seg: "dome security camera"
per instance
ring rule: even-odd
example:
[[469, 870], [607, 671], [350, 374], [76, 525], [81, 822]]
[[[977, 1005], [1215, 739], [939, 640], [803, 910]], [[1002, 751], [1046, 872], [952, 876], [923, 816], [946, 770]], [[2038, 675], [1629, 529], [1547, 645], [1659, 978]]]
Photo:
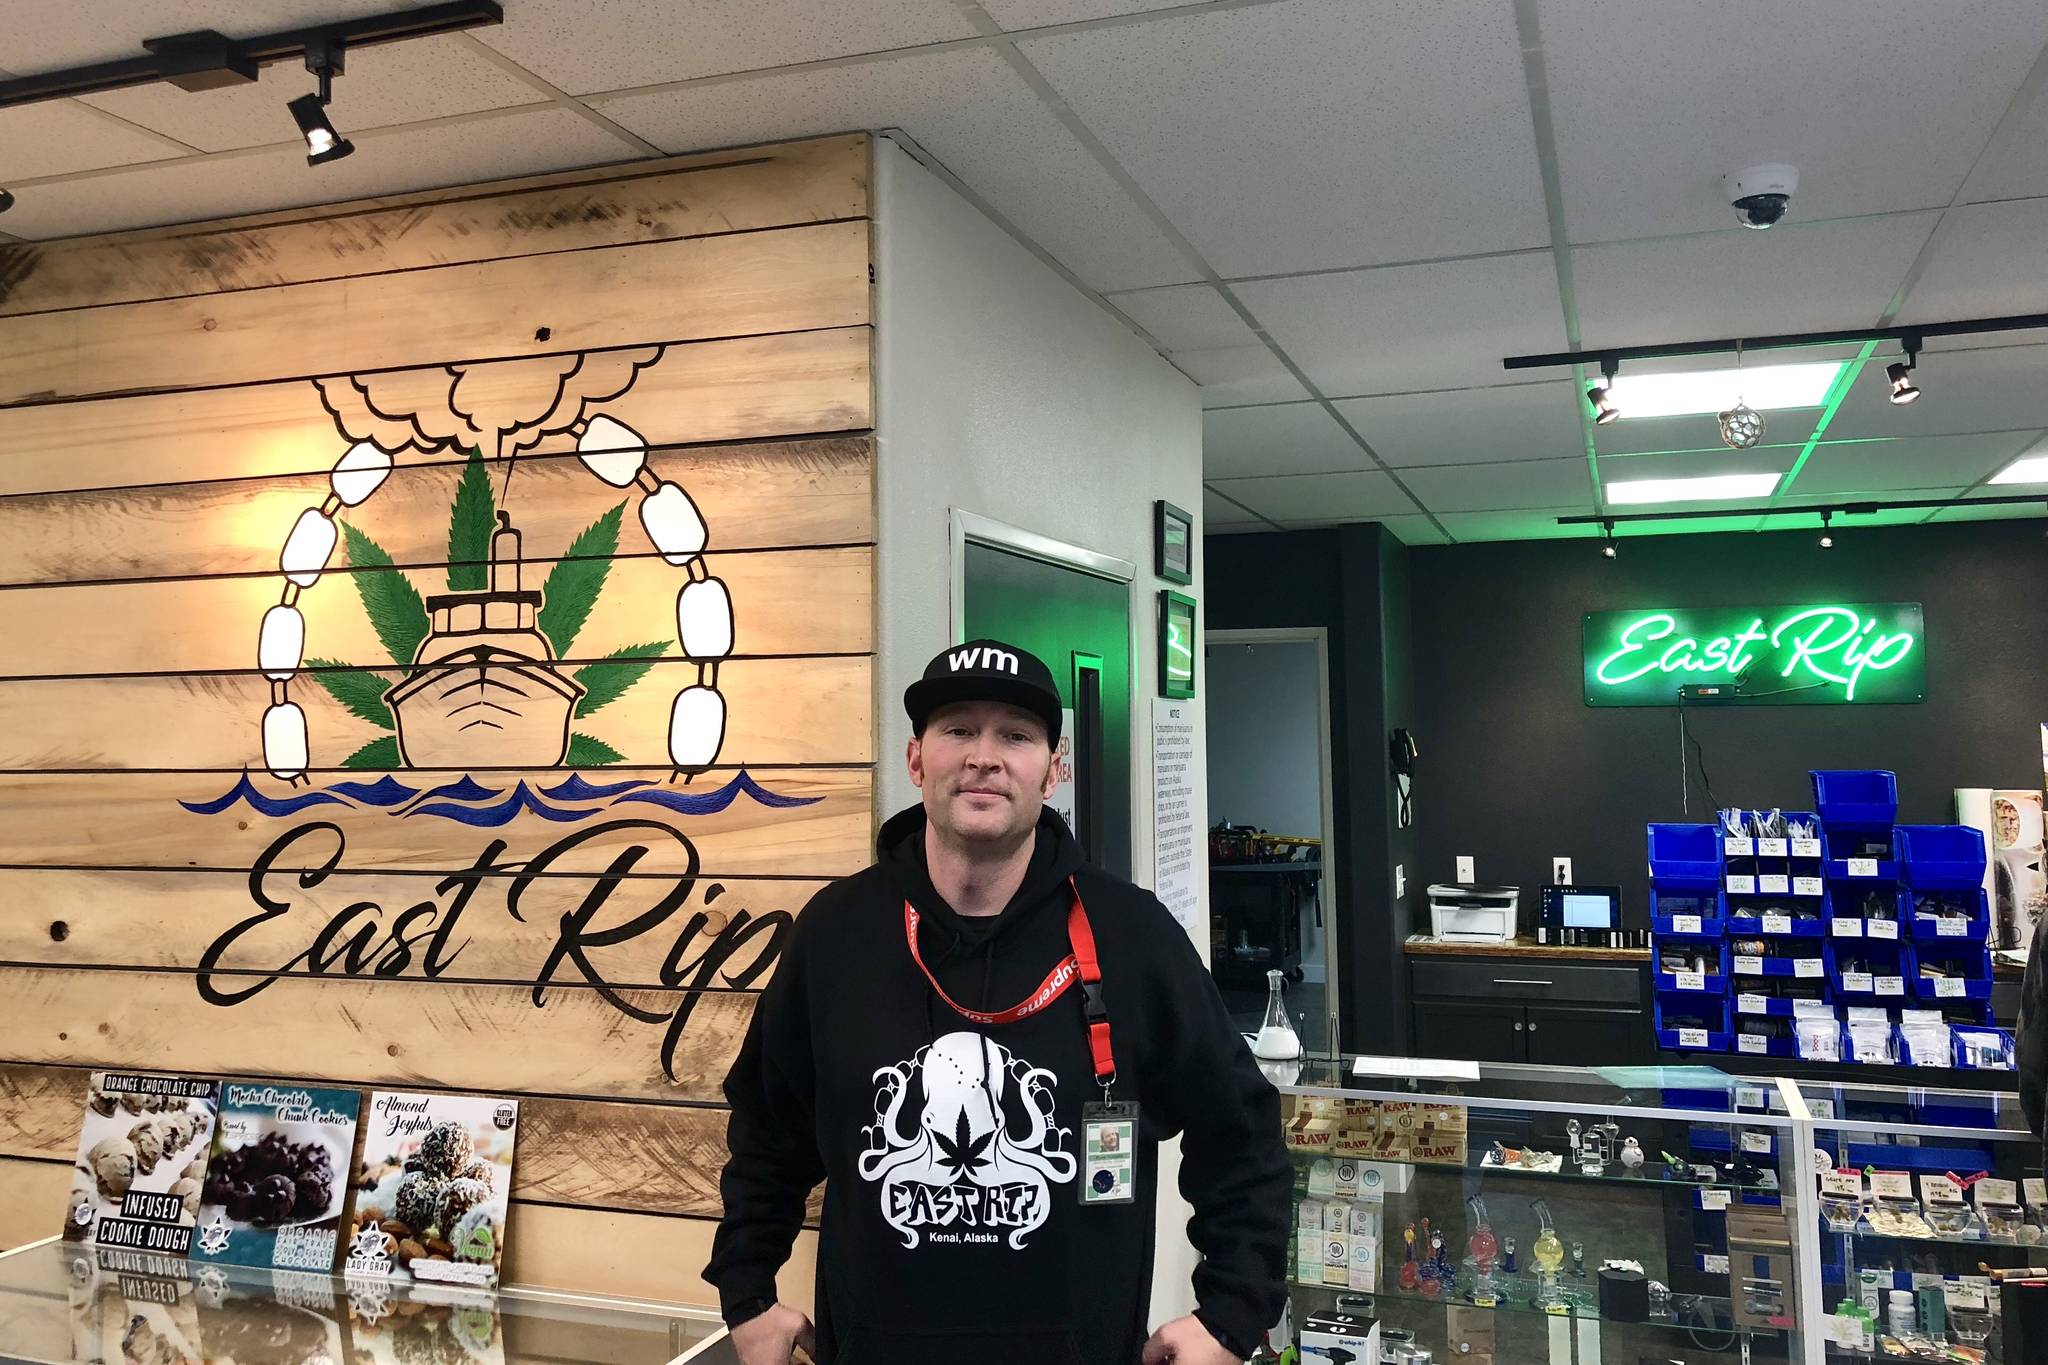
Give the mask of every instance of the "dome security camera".
[[1780, 164], [1767, 164], [1729, 173], [1723, 177], [1724, 191], [1743, 226], [1757, 230], [1767, 229], [1782, 220], [1799, 183], [1796, 167]]

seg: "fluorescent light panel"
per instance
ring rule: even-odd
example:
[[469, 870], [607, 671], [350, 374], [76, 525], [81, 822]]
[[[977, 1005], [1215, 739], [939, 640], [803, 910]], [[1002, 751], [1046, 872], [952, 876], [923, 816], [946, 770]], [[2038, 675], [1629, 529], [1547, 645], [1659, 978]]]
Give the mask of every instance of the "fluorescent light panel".
[[1604, 500], [1611, 505], [1634, 505], [1682, 502], [1736, 500], [1768, 497], [1775, 489], [1782, 476], [1775, 473], [1710, 475], [1672, 478], [1608, 481], [1603, 484]]
[[1757, 410], [1819, 407], [1846, 362], [1817, 362], [1663, 374], [1619, 374], [1609, 393], [1623, 420], [1691, 414], [1718, 413], [1733, 407], [1739, 398]]
[[2048, 483], [2048, 452], [2023, 456], [1988, 480], [1989, 484], [2000, 485], [2042, 484]]

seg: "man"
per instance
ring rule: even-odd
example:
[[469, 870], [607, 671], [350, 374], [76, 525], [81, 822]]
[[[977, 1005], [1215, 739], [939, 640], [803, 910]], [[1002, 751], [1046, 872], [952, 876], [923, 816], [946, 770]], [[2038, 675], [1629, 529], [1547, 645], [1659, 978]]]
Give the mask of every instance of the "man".
[[[819, 893], [801, 915], [727, 1080], [730, 1158], [721, 1181], [724, 1212], [708, 1268], [743, 1365], [784, 1365], [798, 1344], [826, 1365], [1159, 1365], [1225, 1365], [1248, 1356], [1282, 1309], [1291, 1181], [1277, 1104], [1186, 935], [1153, 896], [1088, 864], [1062, 818], [1048, 810], [1062, 710], [1050, 670], [1025, 650], [983, 639], [940, 653], [904, 697], [913, 731], [906, 760], [923, 801], [882, 826], [878, 864]], [[1183, 1133], [1181, 1188], [1193, 1207], [1196, 1311], [1146, 1337], [1158, 1141]], [[826, 1190], [816, 1278], [817, 1325], [775, 1299], [774, 1273], [788, 1256], [811, 1189], [823, 1178]]]

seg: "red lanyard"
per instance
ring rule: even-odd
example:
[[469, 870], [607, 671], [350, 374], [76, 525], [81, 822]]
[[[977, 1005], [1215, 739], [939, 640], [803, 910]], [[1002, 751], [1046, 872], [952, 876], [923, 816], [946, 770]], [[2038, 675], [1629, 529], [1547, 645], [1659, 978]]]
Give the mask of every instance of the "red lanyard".
[[1007, 1025], [1036, 1014], [1060, 998], [1077, 977], [1082, 985], [1085, 1017], [1096, 1080], [1107, 1090], [1116, 1078], [1108, 1018], [1101, 991], [1102, 977], [1091, 927], [1077, 889], [1070, 878], [1069, 889], [1072, 899], [1067, 922], [1071, 952], [1055, 966], [1035, 992], [1016, 1005], [993, 1013], [969, 1009], [952, 1000], [923, 961], [918, 944], [919, 913], [907, 899], [904, 906], [904, 925], [910, 954], [940, 1000], [964, 1018], [985, 1025]]

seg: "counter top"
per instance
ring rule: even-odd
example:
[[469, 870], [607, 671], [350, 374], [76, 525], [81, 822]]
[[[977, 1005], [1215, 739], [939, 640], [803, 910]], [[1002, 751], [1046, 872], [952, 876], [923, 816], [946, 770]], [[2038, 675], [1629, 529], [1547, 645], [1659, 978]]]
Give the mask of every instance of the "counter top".
[[1586, 947], [1540, 944], [1529, 938], [1520, 938], [1503, 943], [1443, 942], [1424, 936], [1411, 936], [1404, 945], [1405, 952], [1412, 954], [1449, 955], [1471, 957], [1546, 959], [1562, 961], [1602, 961], [1648, 963], [1652, 956], [1650, 948]]

